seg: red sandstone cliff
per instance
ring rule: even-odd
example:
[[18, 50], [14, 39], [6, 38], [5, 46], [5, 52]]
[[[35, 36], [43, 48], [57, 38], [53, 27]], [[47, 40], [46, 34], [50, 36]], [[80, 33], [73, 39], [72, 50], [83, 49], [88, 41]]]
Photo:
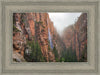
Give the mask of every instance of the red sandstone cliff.
[[[53, 46], [55, 46], [56, 47], [59, 55], [59, 59], [60, 58], [62, 50], [65, 50], [71, 46], [72, 46], [73, 50], [76, 51], [76, 54], [78, 61], [82, 59], [83, 55], [84, 52], [84, 58], [87, 58], [86, 48], [85, 50], [87, 43], [87, 15], [88, 14], [84, 13], [79, 17], [77, 22], [73, 25], [70, 26], [66, 28], [65, 29], [63, 34], [61, 38], [54, 27], [53, 23], [50, 19], [48, 14], [46, 13], [15, 13], [13, 16], [13, 24], [14, 28], [13, 35], [13, 57], [19, 60], [20, 59], [24, 60], [24, 51], [26, 50], [27, 44], [27, 40], [30, 41], [34, 40], [33, 39], [34, 36], [36, 41], [37, 40], [41, 48], [41, 51], [43, 55], [46, 59], [48, 61], [55, 61], [55, 57], [52, 51], [52, 49], [50, 50], [48, 49], [50, 45], [48, 38], [49, 40], [48, 34], [48, 30], [50, 30], [51, 40], [52, 38]], [[18, 57], [15, 57], [15, 55], [17, 56], [18, 54]], [[86, 61], [85, 59], [84, 61]]]
[[[38, 41], [40, 45], [43, 56], [47, 58], [46, 59], [47, 61], [51, 60], [49, 61], [55, 61], [54, 58], [55, 60], [54, 54], [50, 51], [48, 51], [48, 29], [50, 29], [50, 33], [53, 34], [54, 31], [53, 24], [49, 18], [49, 15], [46, 13], [15, 13], [13, 17], [13, 19], [14, 23], [13, 23], [15, 28], [17, 29], [15, 30], [19, 30], [17, 32], [15, 31], [13, 32], [14, 36], [13, 37], [13, 41], [14, 51], [20, 53], [23, 57], [24, 55], [25, 46], [27, 45], [26, 43], [26, 39], [30, 40], [31, 42], [33, 38], [31, 37], [35, 37], [35, 40], [39, 40]], [[17, 43], [19, 42], [22, 44]], [[17, 49], [17, 44], [18, 46], [18, 48]], [[23, 47], [21, 48], [19, 48], [19, 47]]]
[[[78, 61], [82, 59], [82, 57], [84, 57], [86, 60], [83, 61], [87, 61], [86, 57], [87, 59], [87, 54], [86, 50], [87, 46], [87, 14], [85, 13], [83, 13], [78, 19], [76, 23], [75, 24], [70, 26], [66, 28], [65, 28], [62, 38], [63, 38], [63, 42], [65, 43], [66, 48], [70, 48], [68, 47], [72, 46], [73, 50], [76, 50], [76, 54]], [[84, 56], [83, 55], [83, 53], [85, 53]]]

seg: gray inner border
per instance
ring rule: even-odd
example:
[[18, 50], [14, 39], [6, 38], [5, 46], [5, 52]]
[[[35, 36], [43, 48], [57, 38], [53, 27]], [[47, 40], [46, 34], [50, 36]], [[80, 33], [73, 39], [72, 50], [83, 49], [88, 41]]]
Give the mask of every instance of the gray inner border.
[[[5, 33], [5, 25], [4, 27], [5, 23], [4, 24], [3, 20], [5, 20], [5, 13], [4, 15], [5, 9], [5, 5], [29, 5], [27, 4], [31, 5], [35, 4], [36, 5], [40, 4], [40, 2], [32, 3], [34, 2], [21, 2], [23, 3], [17, 2], [9, 2], [5, 3], [7, 2], [2, 2], [2, 33], [3, 38], [1, 39], [5, 39], [6, 36]], [[60, 3], [62, 2], [58, 3], [60, 2], [56, 3], [58, 2], [53, 2], [53, 3], [51, 1], [51, 3], [49, 2], [50, 3], [46, 2], [45, 3], [46, 5], [50, 4], [49, 5], [52, 3], [53, 4], [55, 5], [55, 4], [58, 5], [64, 5], [68, 4], [77, 5], [77, 2], [75, 3], [76, 2], [72, 3], [74, 2], [66, 3], [64, 2]], [[5, 53], [4, 50], [5, 50], [5, 46], [4, 48], [3, 46], [7, 45], [5, 43], [5, 40], [2, 42], [2, 48], [3, 52], [2, 50], [3, 53], [2, 52], [3, 56], [7, 56], [3, 54], [6, 54]], [[90, 2], [92, 3], [88, 2], [85, 2], [81, 4], [81, 2], [78, 2], [78, 5], [87, 4], [85, 5], [89, 4], [87, 5], [92, 4], [93, 4], [95, 3]], [[2, 62], [3, 60], [2, 64], [2, 68], [5, 66], [4, 61], [5, 61], [3, 57], [2, 58]], [[98, 39], [97, 41], [98, 37], [95, 37], [96, 43], [98, 43]], [[98, 8], [97, 9], [98, 6], [96, 6], [96, 7], [95, 11], [98, 12], [97, 10]], [[97, 26], [95, 28], [95, 32], [99, 32], [98, 31], [96, 28]], [[99, 13], [94, 14], [96, 15], [96, 18], [99, 16], [97, 14]], [[96, 20], [95, 23], [97, 25], [99, 25], [96, 23], [98, 23], [96, 19], [94, 20]], [[98, 46], [97, 44], [96, 47], [96, 51], [98, 47]], [[97, 4], [95, 5], [98, 5], [97, 1], [95, 4]], [[57, 10], [56, 10], [52, 12], [57, 12]], [[95, 36], [98, 36], [98, 34], [95, 34]], [[45, 2], [42, 3], [41, 4], [41, 5], [45, 4], [43, 3]], [[41, 72], [41, 71], [38, 71], [38, 73]], [[64, 12], [67, 12], [65, 11], [61, 10]], [[18, 12], [22, 12], [24, 11], [20, 11]], [[25, 12], [29, 12], [31, 11], [27, 11]], [[96, 57], [98, 56], [97, 54]], [[4, 71], [3, 69], [2, 71]], [[18, 70], [17, 72], [19, 72]], [[24, 70], [23, 72], [25, 72]], [[56, 72], [55, 70], [54, 72]], [[44, 11], [43, 10], [43, 12], [44, 12]], [[45, 10], [45, 12], [46, 12], [46, 11]], [[51, 11], [50, 10], [50, 12], [51, 12]], [[97, 62], [97, 59], [96, 60]], [[98, 63], [97, 64], [98, 66]], [[96, 67], [97, 69], [97, 66]], [[7, 71], [6, 70], [6, 72], [7, 72]], [[8, 70], [8, 72], [9, 72], [9, 71]], [[13, 72], [14, 72], [14, 71], [13, 70]], [[45, 72], [46, 71], [44, 71], [44, 72]], [[57, 72], [58, 72], [58, 71], [57, 70]], [[65, 72], [65, 71], [64, 70], [64, 72]], [[11, 73], [12, 73], [12, 72], [11, 71]], [[43, 71], [42, 71], [42, 72], [43, 72]]]

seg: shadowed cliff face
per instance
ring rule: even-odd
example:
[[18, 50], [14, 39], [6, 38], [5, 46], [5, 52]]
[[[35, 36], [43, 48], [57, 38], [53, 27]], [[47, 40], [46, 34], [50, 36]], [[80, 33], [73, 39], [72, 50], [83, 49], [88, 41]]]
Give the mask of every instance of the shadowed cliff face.
[[[52, 21], [50, 19], [48, 14], [46, 13], [14, 13], [13, 16], [13, 55], [14, 59], [13, 57], [14, 61], [15, 59], [19, 61], [21, 59], [25, 61], [24, 58], [25, 52], [29, 52], [28, 53], [32, 51], [32, 49], [33, 48], [29, 47], [28, 42], [32, 42], [33, 41], [38, 42], [41, 49], [42, 54], [46, 61], [50, 61], [54, 62], [57, 60], [55, 60], [56, 58], [53, 51], [54, 51], [54, 47], [55, 48], [57, 49], [57, 53], [59, 54], [58, 58], [59, 60], [61, 56], [61, 52], [64, 51], [68, 50], [68, 49], [71, 45], [74, 52], [75, 50], [77, 58], [78, 61], [82, 60], [83, 61], [82, 59], [83, 55], [84, 55], [84, 58], [87, 58], [87, 54], [85, 50], [87, 49], [85, 49], [87, 45], [87, 15], [88, 14], [84, 13], [79, 17], [77, 22], [75, 24], [68, 27], [64, 29], [64, 33], [63, 33], [62, 37], [60, 37], [55, 28]], [[32, 61], [34, 61], [33, 58]], [[84, 60], [85, 61], [88, 59]], [[84, 54], [82, 53], [86, 53]]]
[[76, 51], [77, 60], [79, 61], [83, 60], [82, 59], [83, 56], [85, 60], [83, 61], [87, 61], [87, 14], [85, 13], [83, 13], [78, 19], [75, 24], [70, 26], [66, 28], [65, 29], [62, 37], [63, 39], [64, 44], [65, 42], [66, 48], [70, 48], [68, 47], [72, 46], [72, 49]]

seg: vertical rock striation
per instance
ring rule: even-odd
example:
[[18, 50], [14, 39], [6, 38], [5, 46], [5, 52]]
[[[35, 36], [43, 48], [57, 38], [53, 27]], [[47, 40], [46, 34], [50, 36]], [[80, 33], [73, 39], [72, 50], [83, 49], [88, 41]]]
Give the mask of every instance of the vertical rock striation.
[[[68, 47], [72, 46], [73, 50], [76, 50], [76, 54], [77, 58], [78, 61], [82, 59], [82, 57], [87, 58], [87, 50], [86, 52], [87, 48], [86, 50], [87, 46], [87, 13], [83, 13], [78, 19], [76, 23], [73, 25], [68, 26], [70, 27], [65, 28], [63, 35], [63, 41], [65, 44], [66, 48], [70, 48]], [[84, 55], [86, 56], [83, 56], [83, 54], [84, 52], [85, 54]], [[88, 59], [84, 60], [85, 61]]]
[[[49, 60], [54, 61], [54, 54], [50, 51], [48, 51], [48, 44], [49, 46], [48, 40], [49, 42], [48, 37], [48, 29], [50, 29], [51, 39], [52, 37], [53, 30], [52, 28], [53, 24], [49, 18], [49, 15], [46, 13], [15, 13], [13, 17], [14, 24], [13, 26], [19, 31], [17, 32], [16, 33], [14, 30], [13, 35], [14, 33], [13, 40], [14, 51], [19, 52], [21, 52], [21, 55], [24, 56], [24, 53], [25, 47], [27, 44], [27, 40], [28, 40], [32, 41], [34, 36], [35, 37], [35, 41], [36, 39], [40, 45], [43, 56], [47, 58], [46, 59], [48, 62]], [[19, 44], [19, 47], [23, 47], [18, 49], [17, 50], [18, 41], [21, 42], [21, 44]], [[21, 39], [23, 41], [23, 45], [20, 45], [22, 44]]]
[[[53, 52], [53, 47], [56, 47], [59, 55], [59, 59], [60, 58], [62, 50], [67, 50], [71, 45], [74, 52], [75, 50], [77, 58], [78, 61], [82, 60], [82, 57], [87, 58], [87, 53], [85, 48], [87, 48], [87, 15], [88, 14], [84, 13], [80, 16], [75, 24], [68, 26], [70, 27], [65, 28], [63, 33], [62, 37], [60, 37], [55, 28], [52, 21], [50, 19], [48, 14], [46, 13], [14, 13], [13, 16], [13, 50], [14, 54], [13, 52], [14, 58], [12, 59], [17, 59], [19, 62], [19, 59], [25, 60], [22, 58], [24, 57], [24, 53], [26, 49], [27, 45], [27, 41], [34, 41], [32, 40], [38, 41], [39, 44], [41, 48], [41, 51], [43, 55], [46, 59], [48, 61], [55, 61], [55, 56]], [[18, 57], [14, 57], [16, 56], [18, 55]], [[88, 59], [84, 60], [85, 61]], [[84, 53], [86, 54], [83, 54]]]

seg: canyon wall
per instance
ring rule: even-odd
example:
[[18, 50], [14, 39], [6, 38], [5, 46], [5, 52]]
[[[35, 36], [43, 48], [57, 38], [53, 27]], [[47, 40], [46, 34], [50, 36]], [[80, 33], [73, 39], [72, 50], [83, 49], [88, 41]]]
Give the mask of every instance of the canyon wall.
[[[46, 13], [14, 13], [13, 16], [13, 58], [16, 62], [16, 60], [20, 62], [21, 61], [25, 61], [24, 59], [24, 55], [25, 51], [29, 50], [28, 51], [28, 52], [32, 49], [28, 47], [28, 41], [34, 41], [32, 40], [38, 41], [39, 45], [40, 45], [42, 54], [46, 59], [46, 61], [51, 61], [55, 62], [56, 60], [55, 61], [55, 56], [53, 52], [53, 48], [55, 47], [56, 48], [59, 55], [58, 59], [59, 58], [60, 60], [61, 54], [62, 51], [66, 51], [69, 47], [72, 47], [72, 50], [75, 51], [77, 58], [78, 61], [87, 61], [87, 50], [86, 52], [87, 44], [87, 14], [85, 13], [81, 14], [81, 15], [78, 19], [75, 24], [71, 25], [70, 26], [65, 28], [63, 33], [62, 36], [60, 36], [54, 26], [52, 21], [50, 19], [48, 14]], [[83, 60], [84, 59], [86, 60]]]
[[49, 61], [49, 60], [52, 61], [56, 61], [53, 59], [55, 59], [54, 55], [52, 51], [48, 51], [48, 44], [49, 46], [48, 40], [49, 42], [48, 37], [48, 28], [50, 31], [51, 37], [51, 39], [54, 32], [53, 23], [50, 19], [48, 14], [46, 13], [15, 13], [13, 16], [13, 20], [14, 24], [13, 22], [14, 25], [13, 25], [15, 29], [14, 30], [16, 29], [16, 31], [13, 31], [13, 40], [14, 52], [16, 52], [22, 55], [23, 57], [24, 55], [25, 48], [27, 45], [27, 40], [30, 41], [34, 40], [33, 39], [33, 36], [35, 40], [37, 40], [41, 48], [42, 53], [45, 58], [46, 56], [46, 60]]
[[68, 27], [66, 27], [64, 31], [62, 36], [63, 40], [63, 41], [65, 44], [66, 48], [70, 48], [68, 47], [72, 46], [72, 49], [75, 50], [76, 50], [76, 54], [78, 62], [80, 59], [81, 61], [83, 57], [85, 60], [83, 61], [87, 61], [87, 50], [86, 52], [87, 48], [86, 50], [87, 46], [87, 13], [84, 13], [82, 14], [81, 15], [78, 19], [75, 24], [71, 25]]

